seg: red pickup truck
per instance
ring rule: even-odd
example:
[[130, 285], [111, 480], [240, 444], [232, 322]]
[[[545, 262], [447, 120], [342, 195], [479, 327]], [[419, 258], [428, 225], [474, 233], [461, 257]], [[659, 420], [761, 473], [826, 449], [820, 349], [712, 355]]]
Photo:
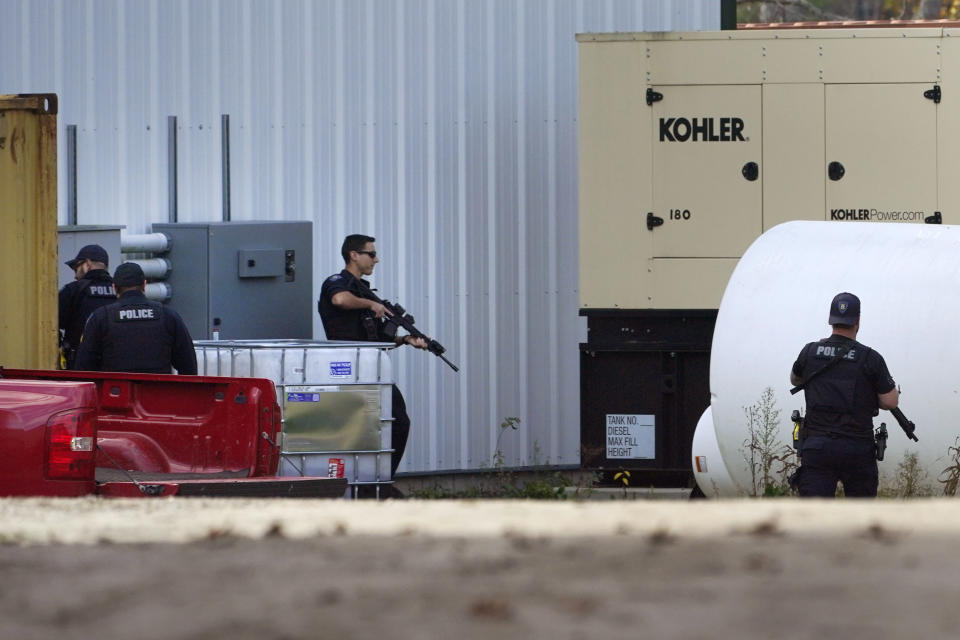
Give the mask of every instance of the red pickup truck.
[[92, 372], [0, 369], [0, 496], [142, 496], [343, 497], [347, 489], [346, 479], [278, 477], [280, 412], [273, 383], [266, 379]]

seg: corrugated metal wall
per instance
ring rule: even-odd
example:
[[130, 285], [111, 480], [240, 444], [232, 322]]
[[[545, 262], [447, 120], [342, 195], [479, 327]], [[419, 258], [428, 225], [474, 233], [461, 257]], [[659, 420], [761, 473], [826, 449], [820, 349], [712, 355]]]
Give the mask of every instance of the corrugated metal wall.
[[[432, 355], [400, 349], [395, 360], [414, 426], [401, 471], [468, 469], [490, 465], [502, 419], [520, 417], [520, 430], [505, 433], [500, 443], [507, 465], [579, 463], [579, 345], [586, 327], [577, 314], [577, 54], [574, 36], [577, 32], [718, 29], [721, 4], [713, 0], [369, 0], [314, 2], [307, 0], [0, 0], [0, 93], [55, 92], [60, 95], [60, 127], [77, 124], [78, 223], [123, 225], [136, 234], [167, 220], [167, 116], [178, 116], [180, 221], [221, 220], [221, 113], [231, 116], [232, 219], [313, 219], [315, 227], [315, 287], [342, 266], [338, 248], [345, 233], [374, 234], [382, 260], [373, 280], [383, 295], [398, 299], [417, 316], [419, 326], [443, 342], [462, 372], [455, 374]], [[60, 221], [66, 222], [65, 146], [61, 135]]]

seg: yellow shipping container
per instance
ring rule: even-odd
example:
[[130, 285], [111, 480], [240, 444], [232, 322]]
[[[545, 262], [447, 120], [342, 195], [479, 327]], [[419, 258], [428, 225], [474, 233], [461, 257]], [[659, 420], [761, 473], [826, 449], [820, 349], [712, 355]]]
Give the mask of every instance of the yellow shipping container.
[[31, 95], [0, 95], [0, 273], [5, 274], [0, 280], [0, 367], [55, 368], [57, 357], [57, 96], [52, 94]]

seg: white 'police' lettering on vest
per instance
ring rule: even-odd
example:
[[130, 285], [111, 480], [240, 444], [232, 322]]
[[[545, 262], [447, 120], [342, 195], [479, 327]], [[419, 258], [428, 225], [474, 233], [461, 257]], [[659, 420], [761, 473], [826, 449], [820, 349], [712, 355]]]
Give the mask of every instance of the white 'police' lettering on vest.
[[90, 295], [97, 297], [115, 297], [114, 289], [110, 286], [98, 285], [91, 285], [89, 288]]
[[[818, 345], [815, 355], [816, 357], [833, 358], [836, 354], [836, 347], [827, 345]], [[843, 359], [854, 361], [856, 357], [856, 349], [851, 349], [843, 357]]]
[[150, 308], [127, 308], [118, 310], [118, 320], [150, 320], [155, 318], [154, 309]]

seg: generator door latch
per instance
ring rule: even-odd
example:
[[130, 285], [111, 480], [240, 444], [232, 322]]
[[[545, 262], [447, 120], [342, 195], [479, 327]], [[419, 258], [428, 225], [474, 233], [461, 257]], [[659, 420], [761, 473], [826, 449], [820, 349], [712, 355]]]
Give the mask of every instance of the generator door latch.
[[662, 379], [662, 393], [667, 394], [672, 394], [676, 392], [676, 380], [674, 375], [670, 374], [665, 374]]
[[648, 106], [663, 99], [663, 94], [655, 91], [651, 88], [647, 88], [646, 93], [646, 102]]
[[841, 162], [833, 161], [828, 164], [828, 177], [833, 181], [838, 181], [845, 175], [845, 169]]
[[655, 216], [652, 212], [648, 212], [647, 215], [646, 223], [648, 230], [653, 230], [654, 228], [662, 225], [664, 221], [663, 218]]
[[285, 262], [284, 271], [286, 283], [295, 281], [296, 271], [296, 267], [295, 250], [285, 250], [284, 260]]
[[941, 101], [941, 89], [939, 85], [935, 85], [932, 89], [924, 91], [924, 97], [934, 101], [934, 103], [939, 104]]
[[752, 161], [745, 164], [742, 168], [742, 174], [746, 180], [751, 181], [756, 181], [759, 175], [759, 168], [757, 163]]
[[940, 211], [935, 211], [932, 216], [928, 216], [923, 219], [926, 224], [942, 224], [942, 216]]

